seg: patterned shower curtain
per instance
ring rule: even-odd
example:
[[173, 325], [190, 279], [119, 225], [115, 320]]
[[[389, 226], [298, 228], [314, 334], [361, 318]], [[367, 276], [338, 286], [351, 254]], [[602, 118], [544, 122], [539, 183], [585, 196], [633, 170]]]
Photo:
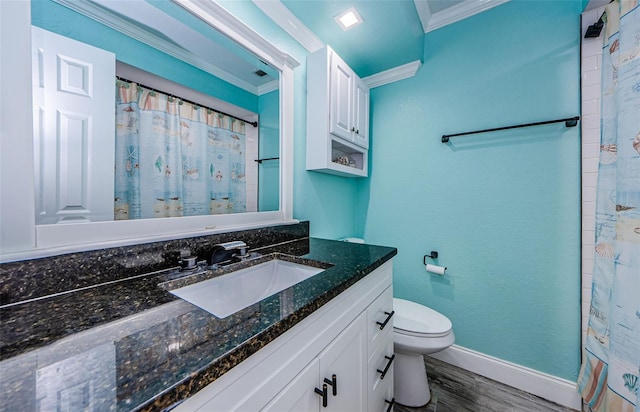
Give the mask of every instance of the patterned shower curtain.
[[640, 360], [640, 8], [637, 0], [614, 1], [606, 7], [606, 31], [602, 59], [602, 107], [600, 157], [597, 190], [595, 256], [590, 314], [583, 362], [578, 383], [578, 390], [591, 410], [606, 412], [640, 412], [639, 392]]
[[116, 80], [116, 154], [115, 177], [115, 220], [235, 213], [246, 212], [245, 153], [245, 123], [216, 112], [140, 86], [138, 84]]

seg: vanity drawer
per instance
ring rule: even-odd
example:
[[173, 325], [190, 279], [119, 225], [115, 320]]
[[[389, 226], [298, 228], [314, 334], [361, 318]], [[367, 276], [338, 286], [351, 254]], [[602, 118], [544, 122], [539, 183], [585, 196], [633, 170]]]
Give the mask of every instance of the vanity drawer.
[[[387, 340], [386, 344], [382, 344], [375, 350], [368, 363], [368, 381], [369, 385], [368, 389], [369, 409], [370, 412], [380, 412], [390, 410], [390, 408], [393, 397], [394, 371], [394, 352], [392, 334], [389, 334], [390, 339]], [[383, 372], [386, 372], [383, 377]]]
[[389, 286], [382, 294], [380, 294], [367, 310], [368, 353], [369, 357], [376, 350], [380, 343], [385, 341], [386, 335], [392, 333], [393, 325], [393, 287]]

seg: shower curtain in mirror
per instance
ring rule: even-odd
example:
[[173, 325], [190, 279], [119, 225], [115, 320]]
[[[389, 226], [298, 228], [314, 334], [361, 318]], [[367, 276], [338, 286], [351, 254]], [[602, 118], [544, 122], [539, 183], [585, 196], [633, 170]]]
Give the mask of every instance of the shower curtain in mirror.
[[136, 84], [116, 80], [116, 154], [115, 177], [115, 220], [233, 213], [244, 212], [246, 208], [245, 161], [245, 123], [216, 112], [140, 86]]
[[599, 171], [597, 187], [595, 255], [590, 313], [582, 368], [578, 382], [578, 388], [584, 400], [593, 411], [624, 412], [640, 412], [639, 392], [640, 360], [640, 8], [637, 0], [610, 3], [606, 9], [606, 31], [602, 59], [601, 137]]

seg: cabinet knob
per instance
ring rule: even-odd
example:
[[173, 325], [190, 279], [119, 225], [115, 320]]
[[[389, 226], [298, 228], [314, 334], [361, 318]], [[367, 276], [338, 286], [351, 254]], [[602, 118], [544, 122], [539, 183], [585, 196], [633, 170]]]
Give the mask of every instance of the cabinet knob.
[[351, 132], [355, 132], [356, 131], [355, 127], [352, 127]]
[[383, 370], [377, 369], [377, 372], [381, 374], [380, 378], [382, 381], [386, 375], [395, 357], [395, 355], [394, 353], [391, 357], [385, 356], [385, 357], [388, 361], [384, 369]]
[[328, 385], [332, 386], [332, 392], [333, 396], [336, 396], [337, 394], [337, 375], [333, 373], [332, 378], [330, 381], [328, 378], [324, 378], [324, 382]]
[[322, 390], [318, 388], [315, 388], [315, 393], [322, 397], [322, 403], [323, 407], [327, 407], [327, 385], [325, 384], [322, 385]]
[[391, 312], [385, 312], [383, 313], [387, 315], [387, 318], [383, 321], [385, 322], [376, 322], [379, 326], [382, 331], [392, 317], [393, 317], [395, 313], [396, 312], [392, 310]]
[[356, 134], [359, 134], [359, 129], [356, 129], [355, 133], [356, 131]]

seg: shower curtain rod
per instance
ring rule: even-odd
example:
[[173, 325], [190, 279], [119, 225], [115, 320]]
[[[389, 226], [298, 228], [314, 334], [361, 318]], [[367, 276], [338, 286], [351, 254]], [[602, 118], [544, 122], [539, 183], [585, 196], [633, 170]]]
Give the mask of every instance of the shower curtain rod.
[[519, 128], [535, 126], [555, 123], [564, 122], [566, 127], [575, 127], [580, 119], [579, 115], [574, 117], [547, 121], [524, 124], [502, 127], [480, 130], [461, 133], [446, 135], [442, 135], [441, 142], [444, 143], [448, 143], [450, 138], [453, 137], [474, 134], [497, 131]]
[[115, 78], [121, 81], [130, 83], [134, 83], [141, 87], [148, 89], [155, 92], [164, 94], [187, 103], [213, 111], [243, 122], [251, 125], [255, 127], [259, 126], [257, 121], [252, 122], [245, 120], [241, 118], [204, 105], [182, 98], [166, 92], [140, 83], [136, 81], [131, 80], [118, 76]]

